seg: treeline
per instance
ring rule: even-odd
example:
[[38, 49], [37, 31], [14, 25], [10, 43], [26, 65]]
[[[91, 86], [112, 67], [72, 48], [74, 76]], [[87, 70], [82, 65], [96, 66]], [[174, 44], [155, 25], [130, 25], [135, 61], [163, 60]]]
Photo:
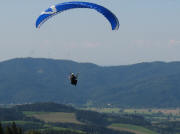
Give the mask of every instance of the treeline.
[[134, 114], [124, 114], [120, 115], [113, 115], [111, 116], [112, 120], [111, 118], [111, 123], [116, 123], [129, 124], [141, 126], [147, 127], [145, 126], [150, 126], [152, 125], [151, 122], [144, 118], [143, 116]]
[[117, 131], [103, 127], [91, 126], [83, 126], [82, 124], [81, 128], [79, 125], [73, 124], [76, 126], [72, 126], [70, 127], [69, 125], [65, 124], [64, 125], [60, 123], [61, 124], [57, 124], [54, 126], [58, 125], [59, 127], [59, 125], [63, 126], [64, 129], [57, 130], [51, 129], [43, 129], [37, 130], [39, 129], [31, 130], [27, 130], [23, 131], [23, 129], [21, 127], [17, 126], [16, 125], [14, 121], [11, 125], [6, 126], [2, 126], [0, 122], [0, 134], [135, 134], [133, 133], [122, 131]]
[[23, 114], [23, 112], [13, 108], [0, 108], [0, 121], [14, 121], [19, 120], [24, 121], [28, 121], [41, 122], [41, 121], [33, 117], [28, 117]]
[[57, 131], [53, 130], [46, 130], [42, 131], [34, 130], [29, 130], [24, 132], [22, 129], [23, 128], [17, 127], [15, 122], [11, 123], [13, 124], [3, 127], [0, 122], [0, 134], [85, 134], [87, 133], [79, 132], [74, 132], [70, 130], [61, 130]]
[[104, 126], [94, 125], [82, 125], [78, 124], [66, 123], [49, 123], [53, 126], [59, 127], [60, 126], [64, 128], [70, 128], [76, 130], [78, 130], [84, 132], [88, 134], [133, 134], [135, 133], [124, 131], [118, 131], [108, 128]]
[[[0, 122], [0, 134], [23, 134], [23, 132], [21, 128], [16, 126], [15, 122], [13, 122], [12, 125], [8, 126], [7, 125], [4, 129], [1, 124]], [[34, 132], [34, 134], [35, 134], [35, 133]]]
[[31, 111], [38, 112], [36, 111], [41, 112], [74, 112], [77, 110], [71, 106], [63, 105], [64, 104], [59, 104], [51, 102], [45, 102], [43, 103], [36, 103], [32, 104], [18, 105], [14, 107], [15, 110], [20, 111]]
[[0, 122], [0, 134], [85, 134], [87, 133], [78, 132], [74, 132], [70, 130], [58, 130], [60, 131], [50, 130], [41, 131], [35, 130], [29, 130], [24, 132], [22, 129], [22, 128], [16, 126], [15, 122], [11, 123], [13, 124], [3, 127], [2, 126]]
[[81, 110], [77, 111], [76, 112], [76, 116], [77, 120], [78, 120], [85, 123], [90, 125], [107, 126], [112, 124], [112, 123], [129, 124], [142, 126], [146, 127], [144, 126], [151, 126], [151, 125], [150, 121], [146, 120], [143, 116], [131, 114], [114, 115], [99, 113], [94, 111], [90, 111]]
[[107, 119], [108, 118], [107, 114], [101, 114], [97, 112], [91, 111], [80, 110], [76, 112], [76, 116], [77, 120], [78, 120], [84, 123], [89, 125], [93, 125], [104, 126], [109, 125], [109, 123]]

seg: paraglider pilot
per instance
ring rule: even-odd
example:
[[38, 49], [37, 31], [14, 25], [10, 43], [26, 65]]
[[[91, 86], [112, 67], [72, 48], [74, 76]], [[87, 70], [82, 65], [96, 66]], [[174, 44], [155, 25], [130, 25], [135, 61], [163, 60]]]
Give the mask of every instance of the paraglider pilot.
[[75, 77], [74, 73], [71, 73], [70, 77], [69, 78], [71, 82], [71, 84], [76, 86], [77, 84], [78, 79], [77, 81], [78, 73]]

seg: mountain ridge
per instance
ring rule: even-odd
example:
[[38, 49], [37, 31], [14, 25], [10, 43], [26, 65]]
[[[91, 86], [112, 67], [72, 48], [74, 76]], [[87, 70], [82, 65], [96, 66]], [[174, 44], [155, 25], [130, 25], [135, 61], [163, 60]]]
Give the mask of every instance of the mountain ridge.
[[[114, 106], [127, 107], [180, 107], [180, 86], [179, 82], [180, 78], [180, 62], [145, 62], [131, 65], [115, 66], [101, 66], [91, 63], [80, 63], [69, 60], [62, 60], [38, 58], [18, 58], [0, 62], [0, 103], [22, 103], [51, 101], [68, 104], [82, 105], [86, 105], [90, 100], [94, 106], [99, 105], [114, 104]], [[72, 72], [80, 72], [79, 82], [76, 88], [71, 86], [68, 79], [68, 75]]]

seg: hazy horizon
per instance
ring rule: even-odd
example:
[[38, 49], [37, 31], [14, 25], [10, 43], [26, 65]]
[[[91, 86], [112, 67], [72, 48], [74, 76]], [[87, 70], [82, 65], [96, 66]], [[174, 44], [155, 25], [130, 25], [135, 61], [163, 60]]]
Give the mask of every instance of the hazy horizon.
[[180, 62], [180, 61], [157, 61], [159, 60], [155, 61], [145, 61], [134, 63], [125, 64], [113, 65], [114, 64], [110, 65], [111, 64], [107, 65], [103, 65], [95, 63], [88, 61], [90, 62], [85, 62], [77, 61], [69, 59], [60, 59], [56, 58], [58, 59], [54, 58], [40, 57], [17, 57], [13, 58], [0, 61], [0, 63], [12, 60], [19, 59], [27, 59], [29, 58], [32, 59], [30, 58], [35, 59], [39, 60], [37, 59], [51, 60], [55, 60], [70, 61], [80, 63], [86, 63], [95, 64], [95, 65], [107, 67], [112, 66], [129, 66], [130, 65], [131, 66], [132, 65], [144, 63], [151, 63], [158, 62], [167, 63]]

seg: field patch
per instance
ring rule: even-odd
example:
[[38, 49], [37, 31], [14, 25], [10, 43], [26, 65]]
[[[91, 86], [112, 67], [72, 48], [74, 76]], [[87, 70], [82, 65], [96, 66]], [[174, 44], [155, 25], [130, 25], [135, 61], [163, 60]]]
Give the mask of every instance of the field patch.
[[41, 123], [39, 123], [31, 121], [26, 121], [17, 120], [13, 121], [1, 121], [2, 124], [12, 124], [12, 122], [14, 122], [18, 125], [41, 125]]
[[96, 111], [102, 113], [123, 113], [121, 112], [132, 114], [137, 114], [135, 113], [142, 114], [155, 114], [160, 113], [168, 115], [170, 114], [175, 115], [180, 115], [180, 110], [179, 108], [175, 109], [159, 109], [151, 108], [153, 109], [149, 108], [143, 109], [144, 108], [140, 109], [134, 109], [128, 108], [130, 109], [126, 108], [128, 109], [124, 108], [126, 109], [118, 108], [94, 108], [96, 107], [92, 108], [93, 107], [89, 108], [86, 108], [86, 110]]
[[56, 122], [65, 123], [71, 123], [80, 124], [84, 124], [82, 123], [76, 119], [76, 117], [75, 113], [71, 113], [57, 112], [46, 112], [48, 113], [44, 112], [38, 112], [40, 113], [36, 112], [32, 112], [28, 113], [24, 113], [28, 116], [34, 117], [36, 118], [43, 121], [47, 122], [58, 123]]
[[115, 129], [113, 130], [126, 131], [131, 132], [137, 134], [157, 134], [157, 133], [143, 127], [134, 125], [126, 124], [113, 124], [111, 125], [107, 128]]

